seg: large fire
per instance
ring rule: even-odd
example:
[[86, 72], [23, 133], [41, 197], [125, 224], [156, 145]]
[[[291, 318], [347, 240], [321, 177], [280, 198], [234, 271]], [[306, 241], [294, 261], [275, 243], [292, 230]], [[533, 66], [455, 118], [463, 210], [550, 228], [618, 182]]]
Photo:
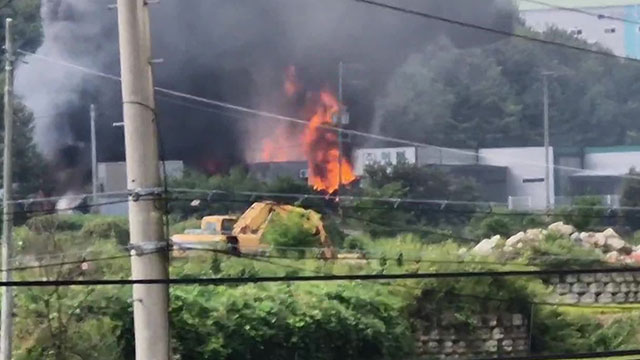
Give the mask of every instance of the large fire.
[[[327, 128], [333, 126], [333, 118], [340, 113], [341, 105], [334, 95], [327, 90], [307, 94], [305, 104], [302, 113], [309, 122], [303, 132], [298, 128], [281, 127], [273, 130], [271, 137], [262, 141], [261, 161], [278, 162], [297, 160], [303, 152], [308, 164], [308, 182], [315, 190], [333, 193], [339, 188], [339, 184], [349, 184], [356, 179], [353, 168], [347, 156], [341, 156], [338, 135], [337, 131]], [[295, 67], [289, 67], [285, 73], [283, 90], [286, 96], [293, 99], [303, 89], [297, 78]]]
[[309, 166], [309, 183], [316, 190], [331, 193], [337, 190], [340, 184], [348, 184], [356, 179], [352, 166], [345, 156], [340, 156], [338, 135], [336, 131], [325, 128], [333, 124], [333, 118], [339, 114], [341, 105], [333, 94], [327, 91], [323, 91], [311, 97], [315, 99], [313, 104], [315, 108], [303, 135], [303, 141], [305, 145], [305, 152]]

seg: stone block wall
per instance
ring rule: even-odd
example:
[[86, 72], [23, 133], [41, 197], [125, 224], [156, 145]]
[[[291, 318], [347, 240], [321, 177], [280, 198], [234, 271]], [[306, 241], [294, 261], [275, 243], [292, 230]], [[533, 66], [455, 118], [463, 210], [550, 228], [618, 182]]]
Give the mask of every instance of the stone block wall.
[[474, 316], [464, 327], [459, 322], [456, 326], [456, 320], [452, 314], [446, 314], [441, 316], [434, 321], [426, 321], [419, 318], [414, 321], [417, 339], [417, 353], [420, 359], [454, 359], [506, 357], [525, 355], [529, 353], [529, 328], [527, 319], [523, 314], [504, 313], [499, 315]]
[[556, 294], [561, 298], [559, 302], [571, 303], [594, 304], [610, 304], [635, 303], [640, 302], [640, 272], [626, 272], [622, 273], [617, 273], [575, 274], [571, 274], [559, 276], [553, 276], [549, 278], [549, 282], [554, 288]]

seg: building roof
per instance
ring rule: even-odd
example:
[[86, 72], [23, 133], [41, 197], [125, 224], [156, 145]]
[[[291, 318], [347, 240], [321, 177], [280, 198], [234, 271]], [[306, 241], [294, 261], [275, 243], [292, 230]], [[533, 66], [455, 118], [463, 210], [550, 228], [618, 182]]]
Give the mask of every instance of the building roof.
[[[616, 7], [632, 5], [640, 5], [640, 0], [539, 0], [552, 6], [553, 7], [574, 8], [593, 8]], [[550, 6], [543, 5], [525, 0], [517, 0], [519, 9], [521, 11], [545, 10], [550, 8]]]

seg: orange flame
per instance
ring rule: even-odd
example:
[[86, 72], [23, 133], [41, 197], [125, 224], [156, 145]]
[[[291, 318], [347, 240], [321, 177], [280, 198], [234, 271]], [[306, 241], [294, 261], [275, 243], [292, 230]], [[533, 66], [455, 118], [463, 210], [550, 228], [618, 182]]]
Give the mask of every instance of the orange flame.
[[292, 134], [290, 129], [285, 127], [281, 127], [276, 129], [271, 137], [262, 141], [262, 148], [260, 156], [260, 161], [267, 162], [275, 162], [298, 161], [304, 159], [302, 154], [303, 144], [302, 144], [298, 133]]
[[324, 127], [331, 126], [333, 117], [338, 115], [340, 111], [340, 104], [333, 94], [327, 91], [321, 91], [316, 99], [315, 109], [303, 136], [303, 140], [309, 165], [309, 183], [316, 190], [331, 193], [337, 190], [340, 184], [348, 184], [356, 179], [353, 168], [345, 156], [340, 157], [340, 152], [337, 132]]
[[[334, 95], [328, 91], [322, 91], [310, 94], [305, 105], [305, 113], [310, 115], [308, 124], [302, 134], [298, 128], [281, 127], [274, 129], [271, 137], [262, 141], [261, 161], [270, 162], [299, 161], [302, 148], [308, 164], [308, 183], [317, 191], [323, 191], [331, 194], [339, 188], [339, 184], [347, 185], [357, 179], [348, 157], [340, 154], [338, 133], [334, 130], [325, 128], [333, 124], [333, 117], [340, 113], [341, 105]], [[291, 98], [300, 92], [302, 88], [297, 78], [295, 67], [289, 66], [286, 71], [284, 79], [284, 92], [287, 97]]]

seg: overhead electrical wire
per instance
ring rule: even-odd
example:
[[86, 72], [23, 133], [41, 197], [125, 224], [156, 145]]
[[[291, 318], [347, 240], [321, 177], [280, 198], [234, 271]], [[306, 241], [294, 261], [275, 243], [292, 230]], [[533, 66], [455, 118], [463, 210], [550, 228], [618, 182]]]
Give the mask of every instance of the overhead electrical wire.
[[[389, 203], [397, 207], [401, 204], [418, 204], [439, 205], [443, 210], [449, 205], [487, 206], [491, 211], [486, 213], [492, 213], [494, 207], [509, 206], [505, 203], [486, 201], [471, 201], [431, 199], [411, 198], [381, 197], [342, 195], [338, 196], [332, 195], [308, 194], [298, 193], [280, 193], [253, 191], [236, 191], [178, 188], [169, 188], [169, 192], [189, 194], [190, 193], [207, 195], [209, 198], [214, 195], [238, 195], [249, 196], [255, 198], [261, 197], [272, 198], [285, 198], [303, 200], [308, 199], [329, 200], [342, 203], [349, 201], [365, 201]], [[564, 211], [574, 209], [584, 209], [607, 210], [613, 209], [620, 210], [640, 210], [640, 207], [626, 207], [622, 206], [614, 207], [601, 205], [597, 206], [572, 205], [571, 207], [560, 209]], [[541, 211], [533, 212], [514, 212], [509, 214], [516, 215], [546, 215], [547, 211]], [[252, 200], [235, 199], [214, 199], [210, 201], [227, 202], [234, 202], [232, 201], [245, 202]], [[467, 210], [459, 210], [462, 214]], [[477, 212], [477, 209], [471, 212]]]
[[[634, 305], [633, 307], [608, 304], [583, 304], [556, 302], [527, 301], [527, 304], [545, 306], [553, 306], [578, 308], [616, 310], [640, 310], [640, 303], [631, 303], [628, 305]], [[288, 264], [278, 263], [260, 258], [261, 257], [238, 257], [226, 252], [212, 251], [220, 254], [231, 257], [266, 263], [275, 266], [284, 268], [297, 270], [303, 272], [309, 272], [321, 275], [329, 275], [329, 273], [313, 269], [304, 268]], [[515, 299], [482, 296], [474, 294], [465, 294], [448, 291], [440, 294], [443, 295], [451, 295], [459, 297], [475, 298], [479, 300], [505, 302], [511, 302]], [[411, 286], [407, 284], [399, 284], [396, 283], [387, 285], [411, 290], [424, 291], [428, 291], [431, 289], [418, 286]], [[201, 251], [201, 249], [192, 249], [195, 251]]]
[[640, 63], [640, 59], [633, 58], [614, 54], [610, 52], [602, 51], [554, 41], [511, 32], [471, 23], [424, 12], [373, 0], [350, 0], [357, 2], [399, 13], [421, 17], [427, 19], [446, 23], [462, 27], [505, 36], [524, 40], [541, 44], [570, 49], [596, 55], [628, 61], [636, 63]]
[[430, 272], [399, 273], [385, 274], [348, 274], [299, 276], [295, 275], [287, 276], [223, 277], [188, 278], [152, 279], [108, 279], [86, 280], [60, 280], [56, 281], [44, 280], [0, 281], [0, 287], [37, 287], [60, 286], [104, 286], [145, 285], [159, 284], [176, 285], [224, 286], [234, 284], [254, 284], [288, 282], [295, 283], [318, 282], [349, 281], [381, 281], [404, 280], [431, 279], [494, 278], [523, 277], [534, 277], [556, 275], [606, 274], [640, 272], [640, 267], [617, 268], [561, 269], [490, 271]]
[[[156, 91], [166, 94], [241, 112], [290, 122], [304, 125], [308, 125], [308, 121], [300, 119], [259, 110], [205, 98], [155, 86]], [[403, 139], [337, 127], [324, 125], [319, 125], [318, 128], [349, 134], [353, 136], [360, 136], [387, 142], [401, 144], [418, 147], [427, 147], [449, 152], [490, 158], [497, 157], [496, 155], [480, 155], [476, 152], [466, 150], [444, 147]], [[79, 71], [117, 81], [122, 80], [117, 76], [86, 68], [76, 64], [23, 50], [18, 50], [20, 53], [61, 65], [73, 68]], [[586, 173], [598, 173], [591, 170], [553, 164], [549, 166], [558, 169], [580, 171]], [[532, 161], [521, 160], [520, 163], [540, 167], [548, 167], [543, 163]], [[640, 179], [640, 177], [627, 174], [613, 175], [619, 178]], [[365, 2], [371, 4], [378, 4], [365, 0], [351, 0]], [[628, 58], [628, 59], [640, 62], [640, 60]], [[558, 45], [562, 43], [549, 42]], [[578, 49], [587, 50], [583, 48], [575, 47]], [[507, 33], [515, 36], [517, 34]], [[600, 54], [609, 54], [596, 52]], [[468, 25], [472, 24], [462, 23]]]
[[595, 17], [601, 20], [606, 19], [618, 21], [631, 24], [640, 25], [640, 22], [620, 17], [597, 13], [585, 10], [581, 8], [561, 6], [538, 0], [518, 0], [521, 1], [541, 5], [549, 8], [567, 11]]

